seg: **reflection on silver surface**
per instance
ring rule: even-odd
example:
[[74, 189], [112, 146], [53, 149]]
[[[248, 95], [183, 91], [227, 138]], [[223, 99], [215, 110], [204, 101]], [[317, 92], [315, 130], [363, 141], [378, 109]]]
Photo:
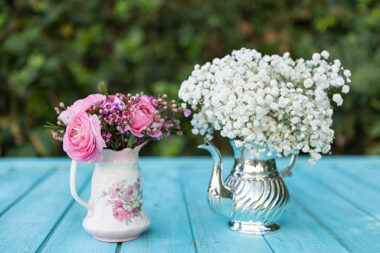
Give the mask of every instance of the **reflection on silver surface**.
[[231, 229], [240, 232], [261, 234], [277, 230], [280, 227], [275, 223], [285, 210], [289, 202], [289, 194], [282, 178], [287, 175], [291, 175], [290, 169], [294, 166], [297, 156], [293, 156], [288, 167], [281, 172], [281, 177], [277, 170], [274, 156], [255, 159], [249, 150], [243, 147], [236, 147], [235, 142], [231, 140], [231, 144], [234, 150], [235, 162], [232, 170], [225, 182], [223, 182], [222, 171], [222, 158], [218, 149], [212, 144], [205, 141], [205, 144], [198, 147], [208, 150], [213, 158], [214, 166], [211, 177], [208, 192], [208, 201], [211, 209], [215, 212], [230, 218], [229, 225]]

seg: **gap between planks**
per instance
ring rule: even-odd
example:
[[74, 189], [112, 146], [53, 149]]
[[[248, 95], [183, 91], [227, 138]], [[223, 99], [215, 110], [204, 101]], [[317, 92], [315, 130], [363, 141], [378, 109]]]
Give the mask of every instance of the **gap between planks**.
[[339, 166], [334, 166], [334, 170], [341, 175], [347, 178], [357, 181], [361, 184], [371, 187], [376, 190], [379, 191], [380, 191], [380, 184], [378, 185], [374, 184], [374, 183], [367, 180], [365, 178], [359, 177], [356, 175], [351, 171], [347, 169], [346, 170], [340, 166], [338, 165]]
[[[184, 164], [181, 164], [181, 165], [177, 167], [180, 183], [181, 190], [185, 204], [188, 218], [189, 225], [191, 230], [191, 234], [192, 234], [195, 252], [198, 253], [199, 251], [196, 239], [195, 234], [192, 223], [192, 220], [189, 208], [188, 207], [189, 203], [185, 193], [184, 184], [183, 178], [185, 177], [182, 171], [182, 169], [186, 169], [188, 167]], [[259, 235], [263, 240], [268, 247], [269, 250], [273, 253], [275, 252], [269, 243], [263, 235]]]
[[271, 246], [267, 239], [266, 239], [264, 234], [261, 234], [262, 237], [267, 244], [272, 253], [276, 253], [275, 252]]
[[48, 171], [40, 177], [28, 188], [17, 198], [12, 202], [0, 213], [0, 217], [16, 204], [24, 198], [29, 194], [39, 185], [52, 175], [52, 174], [57, 171], [54, 169], [48, 169]]
[[115, 250], [115, 253], [120, 253], [121, 249], [123, 243], [122, 242], [118, 242]]
[[[333, 187], [326, 183], [322, 180], [313, 176], [314, 175], [306, 173], [303, 171], [298, 172], [300, 173], [304, 176], [309, 178], [315, 182], [321, 185], [322, 185], [327, 189], [333, 194], [339, 198], [347, 202], [360, 211], [374, 219], [380, 222], [380, 219], [375, 216], [365, 209], [360, 206], [350, 199], [338, 192]], [[340, 172], [338, 173], [344, 176], [344, 174]], [[374, 190], [378, 191], [378, 189], [374, 188]], [[362, 184], [364, 183], [360, 181], [361, 185]], [[366, 185], [365, 181], [364, 184], [365, 185]], [[349, 177], [348, 177], [348, 178], [352, 179]]]
[[192, 225], [190, 212], [188, 206], [188, 201], [185, 192], [183, 183], [183, 176], [180, 168], [182, 167], [180, 166], [176, 166], [177, 174], [179, 177], [180, 187], [182, 196], [185, 206], [186, 213], [190, 230], [191, 232], [192, 240], [194, 248], [195, 253], [198, 253], [198, 248], [194, 233], [193, 227]]
[[[342, 243], [338, 238], [336, 234], [334, 233], [323, 224], [321, 222], [316, 216], [311, 213], [308, 209], [301, 205], [292, 198], [301, 209], [303, 210], [304, 214], [310, 217], [310, 219], [314, 220], [320, 227], [320, 229], [326, 231], [326, 234], [330, 235], [331, 238], [336, 241], [337, 245], [339, 244], [342, 248], [348, 252], [349, 252], [347, 246]], [[271, 241], [266, 238], [266, 235], [261, 235], [261, 236], [265, 242], [271, 252], [276, 252], [272, 246], [270, 242]], [[184, 194], [185, 195], [183, 187], [184, 187], [182, 182], [181, 182], [181, 186], [182, 194]], [[188, 201], [186, 197], [187, 196], [184, 196], [186, 207], [188, 206]], [[192, 221], [189, 213], [189, 218], [190, 226], [193, 226], [191, 225]], [[183, 175], [180, 176], [181, 181], [182, 181]], [[182, 174], [182, 170], [180, 170], [181, 175]], [[194, 228], [191, 227], [192, 232]]]
[[325, 225], [321, 222], [317, 216], [316, 216], [309, 210], [303, 205], [297, 201], [297, 200], [293, 198], [294, 203], [298, 205], [307, 215], [313, 219], [326, 231], [340, 244], [343, 248], [349, 252], [350, 252], [349, 248], [338, 238], [338, 236]]
[[[45, 246], [51, 237], [54, 233], [61, 222], [75, 202], [75, 201], [73, 198], [70, 203], [68, 205], [64, 210], [62, 214], [57, 221], [53, 226], [49, 232], [40, 245], [35, 252], [37, 253], [42, 251]], [[89, 185], [92, 174], [90, 173], [85, 182], [81, 187], [78, 192], [79, 195], [83, 192], [88, 185]]]

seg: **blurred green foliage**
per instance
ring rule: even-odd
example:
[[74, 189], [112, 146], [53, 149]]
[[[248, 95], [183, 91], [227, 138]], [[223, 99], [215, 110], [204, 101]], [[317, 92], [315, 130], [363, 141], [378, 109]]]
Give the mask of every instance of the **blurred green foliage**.
[[[240, 47], [255, 48], [264, 53], [282, 53], [289, 50], [294, 57], [310, 58], [313, 52], [327, 49], [333, 58], [340, 58], [344, 66], [352, 70], [353, 80], [350, 93], [346, 96], [343, 108], [335, 109], [336, 142], [333, 153], [380, 154], [380, 1], [360, 0], [287, 1], [281, 0], [234, 0], [186, 1], [140, 0], [136, 1], [116, 0], [66, 1], [43, 0], [13, 0], [0, 2], [0, 156], [46, 156], [63, 154], [61, 146], [50, 138], [48, 131], [42, 127], [45, 121], [54, 122], [56, 117], [53, 107], [63, 100], [68, 105], [76, 100], [98, 91], [97, 82], [107, 80], [109, 92], [137, 92], [143, 90], [150, 94], [166, 93], [175, 99], [180, 83], [189, 75], [196, 62], [201, 64], [215, 57], [221, 57]], [[166, 155], [204, 154], [195, 148], [203, 140], [191, 134], [189, 122], [184, 121], [185, 137], [169, 138], [144, 149], [145, 154]], [[229, 150], [225, 140], [216, 139], [224, 151]]]

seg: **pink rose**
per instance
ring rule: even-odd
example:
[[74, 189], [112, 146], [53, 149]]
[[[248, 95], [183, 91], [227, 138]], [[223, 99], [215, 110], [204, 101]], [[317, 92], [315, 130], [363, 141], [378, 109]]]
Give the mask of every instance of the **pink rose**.
[[121, 196], [120, 196], [122, 200], [127, 201], [125, 202], [133, 200], [135, 198], [134, 194], [134, 190], [133, 187], [129, 187], [123, 191]]
[[112, 200], [113, 199], [116, 197], [116, 190], [114, 188], [110, 188], [108, 192], [108, 194]]
[[100, 121], [96, 115], [90, 115], [84, 112], [79, 112], [72, 120], [66, 128], [66, 131], [63, 140], [63, 148], [70, 158], [76, 161], [88, 163], [93, 162], [100, 162], [103, 158], [103, 149], [106, 145], [101, 135], [101, 125]]
[[132, 216], [132, 212], [130, 211], [126, 211], [125, 214], [125, 216], [124, 216], [126, 220], [129, 220]]
[[139, 104], [138, 102], [130, 107], [134, 110], [130, 113], [131, 119], [131, 124], [129, 125], [129, 129], [135, 136], [139, 137], [143, 137], [142, 131], [146, 128], [150, 126], [153, 121], [154, 117], [154, 113], [157, 111], [152, 105], [149, 97], [145, 95], [140, 98]]
[[156, 138], [160, 137], [162, 134], [161, 129], [163, 125], [163, 124], [159, 122], [156, 122], [152, 123], [152, 124], [150, 128], [151, 129], [148, 133], [149, 136]]
[[138, 214], [140, 211], [140, 207], [134, 207], [132, 211], [133, 214]]
[[134, 188], [130, 186], [123, 192], [124, 196], [127, 196], [135, 194], [134, 193]]
[[131, 218], [132, 216], [132, 212], [130, 211], [128, 211], [121, 207], [116, 207], [114, 208], [113, 209], [113, 215], [118, 221], [122, 222]]
[[114, 202], [116, 208], [123, 207], [123, 203], [121, 201], [117, 200]]
[[115, 207], [113, 209], [113, 214], [114, 218], [121, 222], [125, 220], [127, 220], [131, 218], [132, 216], [132, 212], [127, 210], [122, 207], [122, 203], [120, 207], [120, 205], [116, 205], [116, 200], [115, 203]]
[[60, 119], [67, 125], [70, 123], [77, 113], [81, 112], [85, 112], [91, 105], [93, 105], [101, 100], [105, 100], [106, 98], [107, 97], [101, 94], [93, 94], [83, 99], [77, 100], [74, 104], [70, 106], [64, 111], [59, 115], [59, 119]]

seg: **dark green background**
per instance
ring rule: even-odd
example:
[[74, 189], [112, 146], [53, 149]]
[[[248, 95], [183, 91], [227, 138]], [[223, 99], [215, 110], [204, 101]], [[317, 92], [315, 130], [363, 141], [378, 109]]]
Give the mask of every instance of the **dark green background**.
[[[334, 123], [336, 138], [333, 154], [380, 154], [380, 1], [316, 1], [312, 0], [296, 1], [267, 0], [261, 1], [228, 0], [224, 1], [187, 1], [183, 0], [167, 1], [120, 1], [31, 0], [27, 1], [0, 1], [0, 156], [55, 156], [64, 154], [60, 145], [51, 139], [47, 131], [43, 126], [46, 121], [54, 122], [56, 117], [53, 107], [63, 100], [68, 105], [76, 100], [98, 91], [97, 83], [102, 80], [107, 81], [110, 92], [137, 92], [143, 90], [150, 94], [166, 93], [175, 99], [180, 84], [189, 74], [196, 63], [202, 64], [216, 57], [220, 57], [242, 47], [253, 48], [268, 54], [290, 51], [294, 57], [310, 58], [313, 52], [327, 49], [333, 58], [339, 58], [345, 67], [353, 71], [351, 91], [345, 98], [343, 107], [334, 109]], [[191, 134], [188, 119], [183, 124], [186, 136], [169, 138], [144, 148], [145, 155], [182, 155], [205, 154], [195, 148], [203, 140]], [[220, 146], [225, 151], [230, 150], [224, 141], [217, 137]]]

